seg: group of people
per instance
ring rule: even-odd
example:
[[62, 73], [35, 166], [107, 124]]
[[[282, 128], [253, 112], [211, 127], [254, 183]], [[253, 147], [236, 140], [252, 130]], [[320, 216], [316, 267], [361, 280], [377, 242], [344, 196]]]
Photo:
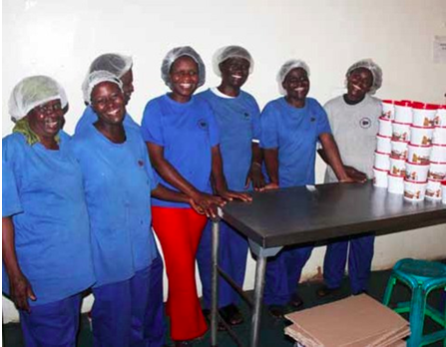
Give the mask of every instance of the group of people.
[[[165, 338], [162, 274], [163, 264], [154, 239], [153, 229], [161, 244], [168, 280], [167, 315], [170, 319], [170, 333], [175, 346], [190, 346], [207, 332], [211, 292], [211, 219], [226, 202], [236, 199], [249, 203], [251, 190], [275, 189], [315, 183], [315, 162], [317, 150], [328, 165], [327, 182], [362, 182], [371, 177], [375, 135], [381, 110], [379, 101], [370, 95], [381, 86], [382, 72], [372, 60], [363, 60], [353, 65], [346, 73], [347, 94], [329, 101], [323, 108], [314, 98], [308, 98], [310, 69], [302, 60], [289, 60], [279, 69], [278, 80], [284, 96], [269, 102], [261, 112], [254, 97], [241, 89], [253, 71], [254, 61], [247, 49], [229, 45], [219, 50], [215, 57], [215, 69], [221, 77], [220, 85], [195, 95], [195, 91], [205, 83], [205, 65], [197, 52], [190, 47], [177, 47], [168, 52], [161, 64], [161, 76], [170, 92], [147, 102], [140, 127], [125, 110], [133, 92], [133, 63], [130, 57], [117, 54], [104, 54], [93, 60], [82, 87], [86, 108], [71, 138], [63, 131], [64, 117], [68, 109], [68, 100], [60, 84], [48, 76], [34, 76], [23, 79], [13, 90], [9, 102], [9, 112], [15, 124], [12, 134], [3, 138], [2, 172], [3, 176], [3, 291], [12, 299], [19, 310], [26, 346], [75, 346], [82, 295], [88, 289], [92, 290], [94, 302], [91, 314], [95, 347], [163, 346]], [[281, 317], [289, 304], [300, 308], [304, 303], [296, 291], [302, 270], [312, 251], [312, 246], [286, 248], [268, 262], [264, 300], [273, 316]], [[374, 236], [366, 236], [329, 244], [324, 266], [325, 285], [317, 292], [322, 297], [338, 290], [343, 275], [350, 241], [349, 270], [354, 295], [366, 291], [371, 266]], [[228, 224], [221, 222], [219, 264], [239, 286], [243, 286], [248, 249], [247, 239]], [[219, 283], [219, 312], [228, 325], [240, 324], [245, 320], [238, 307], [238, 294], [222, 279]], [[203, 309], [198, 298], [195, 277], [195, 260], [198, 264], [203, 291]]]

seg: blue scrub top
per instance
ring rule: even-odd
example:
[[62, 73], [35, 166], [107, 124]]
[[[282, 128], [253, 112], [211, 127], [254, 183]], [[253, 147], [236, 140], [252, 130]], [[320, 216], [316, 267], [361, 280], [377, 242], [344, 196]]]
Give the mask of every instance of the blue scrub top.
[[[208, 103], [194, 96], [188, 103], [177, 103], [167, 95], [163, 95], [148, 102], [145, 108], [142, 122], [141, 131], [145, 141], [164, 147], [164, 158], [190, 183], [201, 192], [211, 193], [210, 177], [211, 173], [211, 148], [219, 144], [219, 136], [218, 127], [213, 113]], [[154, 198], [151, 203], [155, 206], [190, 208], [189, 204], [159, 200]], [[156, 175], [161, 183], [172, 190], [179, 191], [172, 186], [156, 173]]]
[[284, 188], [289, 187], [306, 185], [315, 183], [315, 168], [316, 146], [320, 135], [324, 133], [332, 133], [325, 110], [315, 99], [307, 98], [304, 108], [296, 108], [287, 103], [284, 97], [272, 101], [267, 104], [261, 114], [261, 139], [260, 143], [262, 148], [269, 149], [278, 148], [279, 174], [279, 185]]
[[78, 161], [82, 169], [86, 199], [90, 220], [94, 268], [97, 280], [96, 287], [129, 279], [138, 271], [148, 267], [156, 256], [156, 246], [151, 227], [151, 216], [150, 193], [158, 184], [153, 178], [152, 169], [145, 144], [141, 137], [140, 131], [125, 127], [126, 135], [126, 141], [121, 144], [112, 143], [91, 124], [80, 133], [76, 134], [70, 144], [70, 150]]
[[251, 166], [252, 152], [252, 141], [258, 142], [260, 138], [260, 111], [257, 103], [251, 95], [243, 91], [236, 97], [229, 97], [222, 94], [217, 90], [207, 90], [197, 95], [197, 97], [206, 100], [210, 105], [213, 111], [219, 127], [220, 135], [220, 147], [224, 166], [224, 173], [229, 189], [236, 191], [245, 191], [245, 184], [247, 176]]
[[[28, 145], [23, 134], [15, 133], [2, 139], [2, 163], [2, 217], [12, 217], [15, 234], [15, 248], [20, 268], [30, 282], [37, 297], [36, 301], [29, 301], [31, 305], [41, 305], [61, 300], [85, 290], [95, 282], [90, 243], [89, 220], [84, 196], [81, 170], [75, 159], [70, 156], [68, 149], [69, 136], [60, 131], [60, 150], [48, 150], [40, 143]], [[3, 292], [9, 294], [9, 281], [3, 265]]]
[[[84, 112], [81, 117], [78, 121], [75, 128], [75, 133], [85, 130], [85, 128], [89, 125], [94, 123], [98, 120], [98, 116], [97, 115], [90, 106], [87, 106], [84, 111]], [[126, 113], [123, 124], [128, 127], [140, 130], [140, 127], [132, 118], [128, 113]]]

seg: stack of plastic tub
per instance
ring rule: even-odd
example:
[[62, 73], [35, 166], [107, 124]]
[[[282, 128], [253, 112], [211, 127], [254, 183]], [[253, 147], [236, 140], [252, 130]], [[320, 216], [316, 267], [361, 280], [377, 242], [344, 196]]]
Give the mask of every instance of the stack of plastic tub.
[[410, 127], [410, 132], [408, 148], [408, 155], [406, 163], [406, 178], [404, 184], [404, 198], [413, 201], [420, 201], [424, 200], [427, 185], [427, 181], [430, 164], [430, 156], [432, 149], [432, 145], [434, 129], [434, 120], [438, 109], [437, 105], [428, 104], [417, 102], [411, 102], [412, 114], [412, 121]]
[[432, 140], [432, 150], [430, 154], [427, 188], [426, 189], [426, 198], [430, 200], [442, 200], [442, 183], [446, 178], [446, 105], [443, 105], [438, 108], [433, 121], [434, 128]]

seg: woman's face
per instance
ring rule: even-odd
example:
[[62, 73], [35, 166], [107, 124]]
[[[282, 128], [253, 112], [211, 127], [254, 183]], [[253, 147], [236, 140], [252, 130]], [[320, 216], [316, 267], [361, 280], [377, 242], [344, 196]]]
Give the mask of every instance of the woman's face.
[[133, 80], [133, 76], [132, 69], [128, 70], [124, 75], [122, 75], [120, 79], [122, 83], [123, 90], [125, 102], [126, 106], [127, 105], [130, 99], [132, 94], [134, 91]]
[[180, 102], [188, 102], [195, 91], [198, 87], [199, 77], [198, 64], [190, 57], [186, 56], [182, 56], [177, 59], [172, 65], [170, 73], [170, 84], [172, 92], [172, 97], [175, 101]]
[[62, 109], [60, 100], [58, 99], [47, 102], [32, 109], [27, 115], [29, 124], [32, 130], [40, 137], [52, 138], [55, 137], [62, 127], [64, 120], [64, 113]]
[[282, 84], [282, 85], [286, 92], [288, 98], [298, 101], [302, 101], [305, 100], [310, 88], [310, 82], [307, 73], [304, 69], [300, 68], [295, 68], [290, 71], [286, 76]]
[[93, 109], [98, 116], [101, 122], [111, 125], [122, 124], [125, 114], [125, 102], [123, 93], [117, 84], [110, 82], [102, 82], [95, 86], [91, 95], [91, 104]]
[[363, 68], [359, 68], [354, 70], [353, 70], [347, 80], [347, 92], [349, 99], [354, 100], [362, 100], [366, 94], [370, 91], [373, 83], [373, 76], [370, 70]]
[[249, 75], [250, 63], [246, 59], [240, 58], [230, 58], [219, 64], [219, 68], [221, 72], [222, 80], [222, 84], [238, 89], [242, 87], [245, 82], [246, 82]]

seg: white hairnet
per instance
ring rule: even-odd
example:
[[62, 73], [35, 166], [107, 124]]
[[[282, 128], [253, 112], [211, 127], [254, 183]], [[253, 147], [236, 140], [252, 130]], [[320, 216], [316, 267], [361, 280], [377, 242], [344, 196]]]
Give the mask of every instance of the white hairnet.
[[92, 62], [89, 69], [89, 73], [96, 71], [107, 71], [111, 73], [120, 78], [132, 68], [133, 64], [132, 57], [119, 54], [112, 53], [108, 53], [99, 56]]
[[20, 81], [14, 88], [10, 96], [8, 106], [10, 115], [14, 121], [18, 121], [24, 117], [33, 109], [50, 101], [56, 100], [60, 100], [62, 109], [67, 106], [68, 102], [65, 92], [60, 84], [50, 77], [41, 75], [39, 76], [34, 76], [28, 77]]
[[310, 75], [310, 71], [309, 67], [305, 62], [301, 60], [291, 59], [284, 63], [280, 69], [278, 75], [277, 74], [277, 79], [281, 93], [286, 95], [286, 91], [284, 90], [282, 85], [286, 77], [290, 71], [297, 68], [301, 68], [305, 71], [306, 71], [308, 78]]
[[199, 54], [192, 48], [188, 46], [174, 48], [168, 52], [162, 62], [161, 71], [161, 76], [163, 80], [167, 86], [171, 87], [170, 82], [170, 75], [171, 67], [175, 61], [179, 58], [183, 56], [187, 56], [193, 59], [198, 65], [198, 70], [199, 76], [198, 87], [202, 86], [205, 82], [205, 77], [206, 75], [204, 62], [202, 60]]
[[91, 104], [91, 94], [95, 86], [103, 82], [109, 82], [114, 83], [118, 85], [122, 92], [122, 83], [119, 78], [118, 78], [113, 74], [107, 71], [95, 71], [87, 75], [82, 85], [83, 98], [86, 103]]
[[221, 72], [219, 66], [223, 62], [228, 59], [233, 58], [241, 58], [246, 60], [250, 63], [250, 67], [249, 71], [250, 75], [253, 72], [254, 62], [252, 57], [248, 51], [244, 48], [240, 46], [232, 45], [233, 46], [228, 46], [221, 48], [215, 53], [213, 61], [214, 62], [213, 67], [215, 73], [219, 76], [221, 76]]
[[373, 83], [371, 88], [369, 92], [369, 94], [373, 94], [381, 87], [382, 83], [382, 71], [380, 67], [371, 59], [364, 59], [357, 62], [351, 66], [348, 70], [346, 75], [347, 79], [348, 79], [351, 73], [355, 70], [360, 68], [364, 68], [368, 70], [372, 73], [373, 79]]

